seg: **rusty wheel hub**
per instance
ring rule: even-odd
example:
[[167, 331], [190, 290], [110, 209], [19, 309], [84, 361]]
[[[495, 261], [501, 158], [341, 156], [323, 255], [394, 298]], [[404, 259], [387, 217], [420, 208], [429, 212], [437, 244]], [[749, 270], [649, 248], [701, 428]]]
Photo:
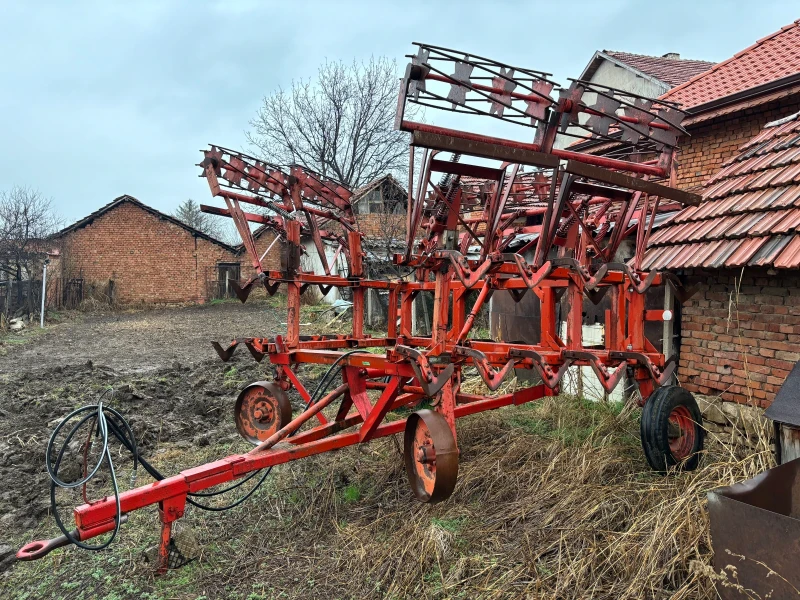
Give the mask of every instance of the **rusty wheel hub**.
[[683, 460], [690, 456], [695, 443], [696, 427], [690, 411], [684, 406], [678, 406], [673, 409], [669, 416], [668, 431], [668, 437], [670, 450], [677, 461]]
[[240, 435], [253, 444], [257, 444], [267, 439], [290, 421], [292, 415], [291, 406], [286, 393], [275, 382], [255, 382], [242, 390], [237, 399], [234, 410], [235, 422]]

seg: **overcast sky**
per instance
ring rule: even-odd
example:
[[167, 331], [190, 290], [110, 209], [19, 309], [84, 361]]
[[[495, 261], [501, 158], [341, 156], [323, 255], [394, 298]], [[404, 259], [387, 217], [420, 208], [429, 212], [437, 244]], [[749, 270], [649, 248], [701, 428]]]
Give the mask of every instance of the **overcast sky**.
[[[207, 203], [211, 198], [205, 181], [198, 178], [199, 150], [211, 142], [245, 150], [244, 134], [264, 95], [299, 78], [310, 78], [325, 59], [353, 60], [385, 55], [403, 64], [414, 40], [469, 51], [513, 64], [554, 73], [557, 82], [578, 76], [597, 48], [656, 55], [677, 51], [685, 58], [720, 61], [800, 17], [798, 0], [633, 2], [621, 0], [583, 1], [548, 0], [457, 2], [327, 2], [230, 0], [217, 2], [18, 1], [0, 0], [0, 155], [0, 191], [15, 185], [34, 187], [50, 198], [68, 224], [125, 193], [168, 213], [187, 197]], [[519, 127], [521, 140], [531, 132]]]

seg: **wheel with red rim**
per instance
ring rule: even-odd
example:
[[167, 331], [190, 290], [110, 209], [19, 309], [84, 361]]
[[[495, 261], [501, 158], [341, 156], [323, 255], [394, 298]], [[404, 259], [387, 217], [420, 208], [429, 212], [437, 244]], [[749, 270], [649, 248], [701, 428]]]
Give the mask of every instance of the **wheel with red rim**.
[[249, 442], [256, 445], [267, 439], [291, 421], [292, 415], [291, 405], [287, 394], [277, 383], [260, 381], [250, 384], [242, 390], [237, 398], [234, 409], [235, 424], [240, 435]]
[[406, 424], [404, 440], [404, 454], [406, 470], [410, 486], [417, 499], [427, 503], [436, 503], [447, 499], [452, 493], [455, 487], [458, 473], [458, 451], [453, 433], [444, 417], [439, 413], [429, 410], [420, 410], [409, 416]]
[[642, 446], [648, 462], [653, 469], [663, 473], [673, 466], [683, 470], [694, 470], [698, 466], [704, 442], [704, 430], [702, 426], [702, 416], [696, 401], [690, 392], [676, 386], [662, 386], [649, 397], [643, 409], [640, 425]]

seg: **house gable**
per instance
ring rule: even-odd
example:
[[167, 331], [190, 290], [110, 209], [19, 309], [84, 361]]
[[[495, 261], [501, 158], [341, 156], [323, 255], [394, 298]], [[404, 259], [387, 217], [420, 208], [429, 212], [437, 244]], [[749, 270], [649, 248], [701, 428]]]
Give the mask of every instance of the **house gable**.
[[122, 197], [55, 235], [62, 248], [58, 274], [64, 282], [81, 278], [85, 290], [114, 288], [115, 300], [121, 303], [176, 303], [205, 301], [211, 293], [209, 282], [216, 281], [216, 271], [218, 263], [232, 263], [240, 261], [235, 249], [136, 201]]
[[160, 219], [176, 225], [185, 230], [195, 237], [199, 237], [218, 245], [231, 252], [235, 251], [235, 248], [203, 232], [192, 227], [172, 216], [161, 212], [141, 202], [132, 196], [126, 195], [122, 195], [113, 200], [113, 201], [63, 229], [51, 236], [54, 240], [67, 234], [92, 224], [97, 218], [127, 203], [133, 205], [142, 210]]

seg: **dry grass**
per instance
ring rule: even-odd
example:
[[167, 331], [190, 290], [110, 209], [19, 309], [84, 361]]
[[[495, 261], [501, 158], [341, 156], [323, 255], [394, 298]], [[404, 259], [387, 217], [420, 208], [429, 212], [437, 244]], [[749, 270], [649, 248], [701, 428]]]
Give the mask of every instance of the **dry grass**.
[[[692, 599], [715, 598], [705, 493], [714, 488], [748, 478], [773, 464], [765, 439], [763, 450], [743, 458], [714, 440], [700, 470], [661, 477], [649, 472], [638, 443], [638, 409], [554, 397], [535, 404], [469, 417], [460, 425], [461, 467], [455, 495], [442, 505], [422, 505], [411, 499], [402, 469], [401, 440], [391, 438], [283, 466], [247, 506], [218, 516], [191, 511], [185, 520], [206, 549], [200, 562], [154, 581], [138, 560], [137, 549], [156, 536], [155, 518], [139, 516], [138, 526], [148, 525], [147, 534], [135, 530], [122, 537], [105, 568], [113, 577], [115, 591], [127, 583], [155, 598], [405, 598], [659, 598]], [[26, 589], [22, 583], [46, 572], [78, 573], [87, 561], [87, 554], [71, 551], [54, 564], [39, 562], [34, 573], [27, 565], [9, 581], [15, 590]]]
[[[386, 439], [367, 449], [327, 456], [286, 469], [279, 485], [299, 495], [280, 510], [294, 525], [279, 539], [265, 540], [255, 533], [244, 542], [248, 556], [273, 555], [279, 546], [289, 558], [304, 555], [305, 585], [281, 590], [297, 597], [490, 598], [716, 598], [714, 583], [707, 573], [711, 560], [706, 494], [711, 489], [750, 477], [771, 465], [772, 458], [767, 447], [743, 460], [714, 440], [703, 467], [699, 471], [663, 477], [650, 473], [642, 457], [637, 436], [639, 411], [584, 403], [564, 398], [469, 419], [461, 429], [462, 462], [457, 491], [449, 502], [430, 507], [411, 502], [402, 470], [398, 444]], [[284, 565], [265, 558], [245, 567], [245, 579], [281, 582]], [[346, 502], [342, 491], [355, 487], [362, 492], [357, 502]], [[242, 564], [244, 553], [230, 564]]]

